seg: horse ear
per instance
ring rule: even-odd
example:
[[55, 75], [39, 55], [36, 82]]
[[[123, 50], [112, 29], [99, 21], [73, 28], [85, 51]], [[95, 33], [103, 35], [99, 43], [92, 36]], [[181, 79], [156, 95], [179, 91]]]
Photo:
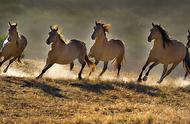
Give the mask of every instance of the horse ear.
[[17, 23], [15, 23], [15, 27], [17, 27]]
[[54, 30], [57, 31], [58, 31], [58, 27]]
[[10, 22], [8, 23], [10, 27], [12, 26]]
[[97, 26], [98, 23], [96, 19], [95, 23]]
[[53, 29], [51, 25], [50, 28], [51, 32]]
[[155, 25], [152, 21], [152, 25], [154, 28]]

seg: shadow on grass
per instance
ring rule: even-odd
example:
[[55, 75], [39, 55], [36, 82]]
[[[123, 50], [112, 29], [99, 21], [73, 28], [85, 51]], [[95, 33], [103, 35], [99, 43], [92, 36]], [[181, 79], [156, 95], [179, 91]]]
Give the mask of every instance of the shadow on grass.
[[114, 83], [115, 87], [116, 86], [130, 90], [132, 90], [136, 92], [146, 94], [150, 96], [161, 96], [159, 95], [163, 94], [161, 90], [159, 88], [151, 86], [145, 85], [140, 84], [135, 82], [130, 82], [126, 83]]
[[182, 91], [190, 94], [190, 84], [182, 88], [177, 88]]
[[150, 96], [159, 96], [163, 95], [162, 91], [158, 88], [156, 87], [150, 86], [139, 84], [138, 84], [135, 82], [128, 82], [126, 83], [122, 82], [118, 82], [104, 81], [98, 82], [95, 84], [93, 84], [88, 81], [83, 81], [85, 82], [80, 82], [70, 83], [71, 86], [78, 87], [82, 89], [83, 90], [87, 90], [87, 91], [99, 93], [103, 93], [103, 91], [109, 90], [113, 90], [119, 88], [123, 88], [127, 90], [131, 90], [136, 92], [146, 94]]
[[[109, 90], [116, 90], [120, 88], [123, 88], [127, 90], [131, 90], [136, 92], [139, 93], [145, 94], [151, 96], [163, 96], [164, 94], [159, 88], [152, 86], [145, 85], [141, 84], [137, 84], [136, 82], [126, 82], [128, 83], [122, 82], [104, 81], [99, 81], [95, 83], [91, 83], [89, 80], [85, 80], [78, 82], [74, 81], [76, 80], [71, 81], [65, 80], [55, 80], [56, 83], [67, 82], [68, 82], [69, 85], [73, 87], [77, 87], [83, 90], [90, 91], [88, 92], [93, 92], [103, 94], [104, 91]], [[48, 94], [56, 97], [70, 99], [67, 97], [62, 95], [61, 93], [61, 89], [57, 88], [53, 86], [48, 85], [47, 82], [41, 82], [37, 80], [27, 79], [16, 77], [5, 77], [2, 79], [8, 82], [18, 84], [22, 84], [22, 87], [26, 87], [39, 89], [43, 91]]]
[[62, 95], [61, 93], [61, 89], [57, 88], [53, 86], [51, 86], [47, 84], [45, 83], [47, 82], [40, 82], [36, 80], [28, 79], [21, 78], [17, 77], [4, 77], [3, 80], [10, 83], [21, 84], [21, 87], [25, 87], [39, 89], [48, 94], [52, 96], [61, 98], [70, 99], [67, 97]]
[[85, 82], [81, 83], [71, 83], [70, 85], [74, 87], [78, 87], [84, 90], [90, 91], [91, 92], [102, 93], [102, 91], [107, 90], [113, 90], [114, 88], [111, 84], [107, 84], [101, 83], [97, 84], [99, 83], [95, 84], [93, 84]]

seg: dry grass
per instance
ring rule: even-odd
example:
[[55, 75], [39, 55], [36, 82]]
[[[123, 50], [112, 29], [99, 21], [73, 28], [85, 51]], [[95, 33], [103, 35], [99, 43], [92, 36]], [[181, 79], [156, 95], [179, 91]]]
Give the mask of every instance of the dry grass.
[[[111, 73], [107, 74], [108, 78], [100, 79], [85, 79], [81, 81], [72, 78], [66, 79], [67, 77], [52, 79], [47, 77], [39, 80], [35, 80], [34, 77], [43, 66], [42, 62], [38, 62], [33, 60], [25, 60], [23, 65], [14, 64], [10, 69], [7, 75], [3, 75], [0, 79], [0, 123], [50, 123], [93, 124], [116, 124], [120, 123], [122, 124], [127, 123], [136, 124], [167, 123], [186, 124], [190, 123], [190, 85], [185, 86], [184, 88], [172, 87], [169, 85], [156, 85], [138, 84], [134, 81], [136, 78], [136, 74], [123, 74], [127, 78], [118, 80], [110, 78]], [[177, 81], [175, 79], [168, 79], [166, 82], [170, 84]], [[18, 71], [13, 68], [18, 68], [23, 71], [18, 73]], [[154, 82], [153, 76], [149, 82]], [[60, 74], [64, 75], [65, 71]], [[40, 67], [36, 66], [40, 64]]]

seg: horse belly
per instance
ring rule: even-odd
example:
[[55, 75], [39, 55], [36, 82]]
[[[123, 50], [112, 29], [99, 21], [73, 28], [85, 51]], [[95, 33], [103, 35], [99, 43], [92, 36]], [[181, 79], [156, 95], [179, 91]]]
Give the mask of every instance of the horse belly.
[[107, 45], [109, 46], [105, 46], [107, 47], [105, 48], [101, 57], [103, 61], [109, 61], [119, 56], [121, 53], [120, 49], [116, 46], [114, 47], [111, 45]]
[[78, 54], [68, 54], [70, 53], [66, 54], [67, 53], [63, 54], [59, 54], [61, 55], [57, 56], [56, 63], [61, 64], [69, 64], [74, 61], [74, 60], [78, 58]]
[[164, 64], [169, 64], [181, 62], [185, 57], [185, 51], [183, 52], [184, 51], [180, 52], [176, 52], [164, 55], [163, 56], [160, 60], [161, 63]]

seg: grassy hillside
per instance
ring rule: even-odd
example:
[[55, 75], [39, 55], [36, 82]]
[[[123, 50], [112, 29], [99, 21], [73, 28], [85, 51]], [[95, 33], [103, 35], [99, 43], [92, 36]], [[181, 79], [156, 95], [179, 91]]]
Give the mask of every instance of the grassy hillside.
[[[177, 79], [168, 78], [164, 83], [169, 85], [152, 85], [156, 83], [155, 77], [151, 77], [148, 83], [138, 84], [135, 81], [137, 75], [132, 73], [128, 74], [126, 72], [122, 72], [122, 78], [116, 79], [117, 78], [110, 79], [111, 72], [108, 73], [100, 79], [94, 78], [86, 78], [81, 81], [65, 76], [70, 71], [66, 71], [69, 67], [62, 68], [58, 71], [63, 77], [56, 77], [55, 79], [56, 72], [56, 68], [52, 68], [47, 74], [44, 79], [36, 80], [34, 78], [40, 71], [44, 63], [32, 60], [25, 60], [22, 65], [16, 63], [11, 67], [7, 74], [3, 74], [0, 78], [0, 123], [55, 123], [88, 124], [116, 124], [120, 123], [143, 124], [159, 123], [163, 124], [167, 123], [186, 124], [190, 123], [190, 84], [183, 87], [173, 86]], [[71, 75], [76, 75], [77, 67]], [[87, 73], [87, 69], [85, 69], [85, 73]], [[55, 78], [48, 78], [53, 77]]]

